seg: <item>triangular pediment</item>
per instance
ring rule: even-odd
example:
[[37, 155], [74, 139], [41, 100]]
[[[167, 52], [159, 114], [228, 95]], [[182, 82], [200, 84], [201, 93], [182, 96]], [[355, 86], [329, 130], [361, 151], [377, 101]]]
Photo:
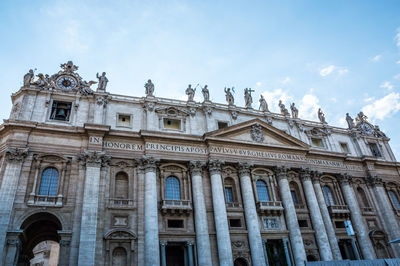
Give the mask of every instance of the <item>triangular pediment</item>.
[[234, 142], [258, 145], [256, 144], [280, 147], [303, 149], [309, 149], [309, 145], [289, 135], [283, 131], [272, 126], [259, 119], [253, 119], [245, 122], [221, 129], [207, 133], [205, 136], [206, 139], [223, 141], [228, 142]]

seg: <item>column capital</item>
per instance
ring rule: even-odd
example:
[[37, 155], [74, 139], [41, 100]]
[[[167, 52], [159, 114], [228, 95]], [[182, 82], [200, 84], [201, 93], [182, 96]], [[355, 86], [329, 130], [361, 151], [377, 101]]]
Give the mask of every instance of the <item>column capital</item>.
[[336, 175], [337, 179], [338, 179], [339, 183], [344, 184], [351, 184], [352, 180], [352, 176], [351, 176], [346, 173], [342, 174], [340, 174]]
[[312, 177], [312, 170], [311, 172], [310, 168], [302, 168], [299, 173], [300, 173], [300, 177], [302, 181], [310, 181]]
[[26, 156], [28, 155], [29, 149], [30, 148], [15, 148], [7, 147], [5, 152], [6, 158], [9, 161], [23, 161]]
[[321, 172], [317, 171], [311, 171], [311, 176], [313, 184], [314, 183], [319, 183], [320, 181], [320, 176], [322, 175]]
[[158, 162], [160, 161], [158, 160], [153, 157], [143, 156], [141, 160], [141, 164], [143, 165], [145, 173], [150, 172], [156, 172]]
[[220, 160], [214, 159], [210, 159], [208, 163], [208, 167], [210, 172], [210, 174], [220, 174], [221, 172], [221, 164], [225, 163], [224, 162]]
[[201, 161], [190, 161], [189, 164], [190, 171], [192, 176], [195, 175], [202, 175], [202, 170], [206, 163]]
[[159, 242], [162, 247], [163, 247], [167, 246], [168, 242], [169, 241], [161, 241]]
[[239, 163], [237, 169], [238, 167], [239, 177], [247, 176], [250, 176], [250, 171], [251, 165], [247, 163]]
[[186, 241], [186, 245], [189, 246], [193, 246], [194, 245], [194, 241], [192, 240], [188, 240], [190, 241]]
[[90, 151], [86, 150], [82, 153], [78, 154], [78, 161], [85, 165], [96, 166], [100, 167], [103, 166], [108, 166], [109, 163], [111, 159], [111, 155], [107, 155], [105, 151], [101, 152], [97, 151]]
[[288, 170], [286, 166], [278, 166], [274, 169], [276, 177], [278, 180], [283, 179], [287, 179], [287, 170]]
[[367, 185], [372, 187], [377, 186], [383, 186], [384, 184], [384, 183], [380, 177], [376, 175], [372, 174], [369, 173], [364, 179], [365, 180]]

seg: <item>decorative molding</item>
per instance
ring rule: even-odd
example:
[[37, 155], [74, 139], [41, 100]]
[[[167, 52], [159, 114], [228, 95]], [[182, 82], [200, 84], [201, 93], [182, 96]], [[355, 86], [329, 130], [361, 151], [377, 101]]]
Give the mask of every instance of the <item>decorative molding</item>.
[[246, 176], [250, 176], [250, 172], [251, 172], [250, 168], [251, 166], [247, 163], [239, 163], [238, 168], [239, 176], [241, 177]]
[[308, 168], [302, 168], [300, 172], [300, 178], [305, 181], [310, 181], [311, 179], [311, 170]]
[[78, 161], [80, 161], [84, 164], [89, 165], [87, 164], [103, 166], [108, 166], [109, 163], [111, 159], [111, 156], [106, 154], [106, 152], [105, 151], [101, 152], [97, 151], [91, 151], [85, 150], [84, 152], [79, 154], [78, 157]]
[[351, 184], [352, 182], [352, 176], [351, 176], [346, 173], [342, 174], [339, 174], [336, 176], [338, 180], [341, 184]]
[[263, 127], [259, 124], [257, 123], [253, 125], [252, 126], [250, 131], [250, 135], [253, 141], [260, 143], [262, 143], [264, 140], [264, 134], [262, 128]]
[[197, 175], [203, 176], [202, 175], [202, 169], [205, 165], [205, 162], [199, 161], [190, 161], [189, 166], [191, 173], [192, 176]]
[[153, 157], [143, 156], [141, 160], [141, 162], [144, 168], [145, 172], [145, 173], [150, 172], [156, 172], [158, 162], [160, 161], [158, 160], [157, 160]]
[[103, 105], [101, 106], [106, 107], [109, 101], [109, 96], [107, 95], [103, 96], [98, 96], [96, 97], [96, 101], [97, 105]]
[[30, 148], [15, 148], [7, 147], [5, 152], [6, 156], [6, 159], [9, 161], [23, 161], [26, 156], [28, 155], [29, 149]]
[[221, 174], [221, 164], [223, 164], [223, 161], [218, 160], [214, 159], [210, 159], [208, 163], [208, 167], [211, 175], [214, 174]]
[[283, 179], [287, 179], [287, 172], [288, 170], [286, 166], [278, 166], [274, 168], [276, 177], [278, 180]]

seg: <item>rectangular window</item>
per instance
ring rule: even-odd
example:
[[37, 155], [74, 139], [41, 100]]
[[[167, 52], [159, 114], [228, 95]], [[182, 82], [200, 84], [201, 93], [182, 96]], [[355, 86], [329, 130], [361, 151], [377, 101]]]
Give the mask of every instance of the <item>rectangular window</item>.
[[184, 225], [183, 220], [168, 220], [167, 222], [168, 228], [184, 228]]
[[345, 224], [344, 221], [335, 221], [335, 227], [338, 228], [343, 228], [344, 229], [345, 228]]
[[369, 146], [373, 156], [377, 157], [381, 157], [382, 156], [380, 151], [376, 143], [369, 143]]
[[71, 109], [71, 103], [57, 101], [53, 101], [52, 108], [50, 116], [51, 121], [52, 120], [65, 121], [69, 121], [70, 117]]
[[324, 146], [323, 147], [323, 143], [322, 139], [316, 138], [312, 138], [311, 141], [313, 147], [323, 148]]
[[164, 129], [170, 129], [177, 130], [181, 130], [181, 121], [180, 119], [176, 119], [164, 118], [163, 121], [164, 125]]
[[226, 122], [218, 121], [218, 129], [222, 129], [228, 127], [228, 123]]
[[340, 146], [343, 153], [349, 153], [348, 147], [347, 143], [340, 143]]
[[119, 114], [117, 116], [117, 126], [124, 127], [131, 127], [131, 115]]
[[226, 202], [233, 202], [233, 192], [231, 187], [225, 187], [225, 196]]
[[242, 227], [241, 220], [242, 219], [229, 219], [229, 223], [230, 227], [236, 228], [240, 228]]
[[294, 204], [298, 204], [297, 196], [295, 191], [293, 190], [290, 191], [292, 198]]
[[306, 220], [298, 220], [299, 226], [299, 227], [306, 228], [308, 227], [308, 221]]

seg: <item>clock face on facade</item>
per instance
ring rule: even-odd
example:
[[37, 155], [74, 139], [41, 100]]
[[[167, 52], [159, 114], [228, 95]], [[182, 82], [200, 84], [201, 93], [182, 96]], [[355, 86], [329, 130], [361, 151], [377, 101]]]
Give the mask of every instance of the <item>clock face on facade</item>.
[[63, 90], [70, 90], [74, 88], [75, 88], [76, 84], [77, 84], [76, 80], [72, 77], [68, 76], [62, 76], [57, 79], [56, 83], [59, 88]]
[[363, 123], [362, 125], [361, 123], [361, 129], [367, 134], [372, 134], [373, 132], [373, 130], [369, 124], [367, 124]]

